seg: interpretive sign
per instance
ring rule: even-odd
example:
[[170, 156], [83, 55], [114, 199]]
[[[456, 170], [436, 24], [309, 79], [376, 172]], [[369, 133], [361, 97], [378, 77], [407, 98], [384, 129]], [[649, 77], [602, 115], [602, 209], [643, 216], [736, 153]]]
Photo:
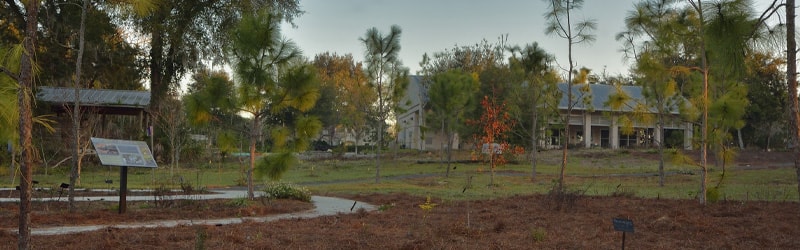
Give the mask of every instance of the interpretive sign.
[[496, 143], [488, 144], [490, 143], [484, 143], [482, 146], [482, 151], [481, 149], [482, 154], [490, 154], [490, 152], [496, 155], [502, 154], [503, 148], [504, 148], [503, 145]]
[[634, 228], [633, 221], [628, 219], [617, 218], [613, 218], [612, 221], [614, 228], [615, 231], [621, 231], [622, 233], [622, 244], [621, 249], [624, 250], [625, 248], [625, 238], [627, 232], [634, 233]]
[[147, 144], [143, 141], [116, 140], [91, 137], [91, 141], [100, 160], [103, 165], [122, 166], [139, 167], [156, 168], [157, 166], [156, 162]]
[[147, 144], [143, 141], [138, 141], [120, 140], [97, 138], [92, 137], [91, 140], [100, 161], [104, 165], [120, 166], [120, 184], [119, 213], [123, 214], [126, 210], [127, 183], [128, 167], [136, 167], [157, 168], [156, 162]]
[[614, 228], [615, 231], [628, 232], [633, 233], [634, 231], [634, 226], [632, 220], [627, 219], [615, 218], [612, 221]]

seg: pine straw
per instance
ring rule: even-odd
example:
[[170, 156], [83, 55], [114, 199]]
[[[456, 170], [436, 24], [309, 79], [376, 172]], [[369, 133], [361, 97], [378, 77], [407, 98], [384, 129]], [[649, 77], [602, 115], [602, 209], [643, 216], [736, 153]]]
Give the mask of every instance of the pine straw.
[[[418, 206], [427, 199], [403, 194], [375, 195], [347, 197], [386, 208], [380, 211], [320, 217], [312, 219], [295, 219], [266, 223], [248, 223], [219, 226], [185, 226], [170, 228], [120, 230], [116, 229], [70, 235], [33, 237], [33, 245], [40, 249], [188, 249], [201, 245], [208, 249], [549, 249], [615, 249], [621, 247], [621, 233], [613, 231], [612, 218], [627, 218], [633, 220], [636, 233], [626, 234], [626, 247], [633, 249], [800, 249], [800, 242], [794, 238], [800, 234], [800, 215], [795, 202], [724, 202], [703, 206], [692, 200], [664, 200], [617, 197], [580, 197], [575, 204], [556, 212], [552, 199], [545, 195], [518, 196], [500, 199], [473, 201], [445, 201], [432, 197], [436, 207], [426, 213]], [[13, 235], [0, 233], [3, 242], [14, 242]], [[208, 210], [207, 215], [218, 213]]]

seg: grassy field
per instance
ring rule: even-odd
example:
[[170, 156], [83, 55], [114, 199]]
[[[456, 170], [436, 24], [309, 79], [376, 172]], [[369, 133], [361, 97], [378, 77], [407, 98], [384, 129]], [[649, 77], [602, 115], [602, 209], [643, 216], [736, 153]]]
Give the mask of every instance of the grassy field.
[[[289, 170], [281, 181], [295, 183], [306, 186], [316, 194], [408, 193], [414, 195], [439, 197], [446, 200], [485, 199], [535, 193], [547, 193], [554, 185], [559, 171], [560, 151], [545, 151], [540, 154], [536, 181], [531, 181], [531, 166], [525, 159], [496, 168], [495, 187], [489, 187], [490, 173], [487, 164], [452, 164], [449, 178], [444, 176], [445, 166], [440, 163], [418, 164], [419, 160], [435, 161], [441, 158], [434, 153], [402, 152], [399, 157], [392, 159], [391, 154], [385, 156], [381, 169], [381, 183], [375, 184], [375, 160], [331, 160], [305, 161]], [[639, 151], [591, 149], [570, 152], [566, 183], [570, 191], [591, 195], [631, 196], [652, 198], [691, 199], [696, 196], [700, 183], [699, 168], [692, 166], [666, 163], [667, 178], [665, 187], [658, 187], [657, 164], [655, 152]], [[142, 189], [165, 188], [178, 189], [189, 186], [195, 189], [240, 186], [245, 185], [243, 169], [247, 167], [246, 161], [221, 164], [184, 164], [179, 168], [173, 169], [166, 163], [155, 169], [130, 168], [128, 181], [129, 188]], [[768, 167], [756, 169], [734, 168], [728, 170], [718, 192], [720, 200], [751, 200], [798, 201], [796, 177], [793, 167]], [[85, 166], [79, 187], [93, 189], [119, 188], [119, 167]], [[37, 169], [34, 179], [39, 182], [36, 187], [55, 187], [69, 181], [66, 167], [48, 169], [46, 176], [43, 169]], [[712, 168], [709, 174], [709, 187], [716, 187], [722, 171]], [[18, 184], [18, 180], [13, 181], [6, 168], [0, 187], [13, 187]], [[468, 152], [460, 152], [456, 159], [469, 159]], [[258, 185], [269, 180], [259, 180]], [[113, 184], [107, 184], [105, 180], [111, 180]]]

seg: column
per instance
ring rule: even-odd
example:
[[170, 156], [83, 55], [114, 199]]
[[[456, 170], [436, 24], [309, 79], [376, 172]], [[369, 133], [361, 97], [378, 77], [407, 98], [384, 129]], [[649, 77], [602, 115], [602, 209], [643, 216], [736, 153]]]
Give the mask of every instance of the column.
[[689, 122], [687, 122], [684, 129], [684, 149], [688, 150], [692, 150], [693, 146], [692, 147], [693, 131], [693, 124]]
[[653, 134], [653, 140], [654, 146], [657, 146], [662, 144], [663, 140], [663, 134], [662, 136], [663, 129], [663, 125], [656, 123]]
[[[424, 120], [424, 111], [421, 105], [419, 107], [418, 105], [417, 116], [417, 126], [418, 136], [417, 138], [419, 142], [419, 149], [423, 151], [427, 150], [426, 149], [425, 141], [423, 138], [422, 129], [421, 129], [424, 125], [425, 127]], [[428, 133], [428, 134], [424, 136], [432, 136], [433, 133]]]
[[584, 125], [583, 129], [584, 139], [585, 148], [591, 148], [592, 138], [592, 132], [591, 127], [592, 129], [592, 114], [588, 114], [584, 115]]
[[613, 149], [618, 149], [619, 147], [619, 129], [617, 125], [617, 117], [614, 115], [612, 115], [610, 131], [610, 138], [609, 138], [612, 150]]

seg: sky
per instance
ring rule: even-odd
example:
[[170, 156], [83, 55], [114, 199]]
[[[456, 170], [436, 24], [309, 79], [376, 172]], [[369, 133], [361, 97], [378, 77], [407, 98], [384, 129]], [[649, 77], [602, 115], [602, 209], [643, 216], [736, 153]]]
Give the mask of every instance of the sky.
[[[282, 27], [284, 36], [294, 41], [302, 49], [305, 56], [311, 59], [318, 53], [331, 52], [339, 54], [352, 54], [355, 60], [363, 61], [364, 46], [359, 40], [369, 28], [376, 27], [385, 35], [394, 23], [402, 28], [400, 58], [411, 74], [416, 74], [424, 53], [432, 54], [458, 46], [473, 45], [484, 40], [495, 43], [501, 35], [507, 35], [507, 44], [523, 46], [535, 42], [542, 48], [556, 57], [558, 65], [563, 68], [568, 67], [567, 41], [562, 38], [545, 34], [545, 13], [547, 9], [546, 1], [539, 0], [334, 0], [300, 0], [301, 7], [306, 13], [295, 20], [296, 28], [286, 24]], [[600, 76], [604, 71], [608, 75], [627, 75], [631, 62], [625, 59], [620, 51], [622, 44], [614, 39], [615, 35], [624, 30], [624, 16], [633, 8], [634, 0], [585, 0], [583, 8], [574, 14], [578, 20], [594, 19], [598, 25], [595, 31], [596, 41], [590, 44], [573, 46], [574, 58], [578, 67], [587, 67]], [[755, 0], [755, 8], [766, 7], [769, 0]]]

